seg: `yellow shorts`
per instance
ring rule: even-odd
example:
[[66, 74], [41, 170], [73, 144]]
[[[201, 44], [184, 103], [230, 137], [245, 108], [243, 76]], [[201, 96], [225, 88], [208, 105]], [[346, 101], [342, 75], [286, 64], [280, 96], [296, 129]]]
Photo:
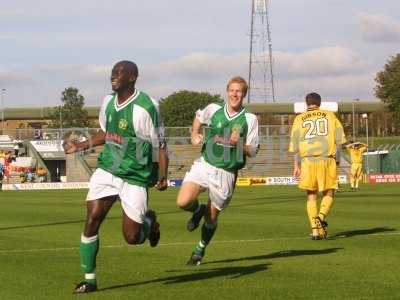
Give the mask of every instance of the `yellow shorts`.
[[313, 191], [319, 191], [321, 192], [330, 189], [338, 189], [336, 162], [334, 158], [330, 157], [329, 158], [323, 157], [313, 157], [309, 158], [305, 157], [307, 158], [302, 158], [301, 165], [301, 173], [298, 187], [301, 189]]
[[362, 163], [352, 163], [351, 165], [351, 169], [350, 174], [353, 178], [358, 179], [360, 176], [361, 178], [362, 172]]

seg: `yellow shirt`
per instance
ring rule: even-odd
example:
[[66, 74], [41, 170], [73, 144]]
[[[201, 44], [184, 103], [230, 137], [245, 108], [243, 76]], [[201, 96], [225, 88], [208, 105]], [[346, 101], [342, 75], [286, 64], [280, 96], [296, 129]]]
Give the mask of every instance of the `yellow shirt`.
[[365, 153], [366, 148], [365, 146], [361, 146], [361, 147], [357, 149], [355, 148], [350, 148], [348, 149], [351, 159], [352, 163], [362, 163], [362, 156], [364, 151]]
[[299, 115], [294, 120], [291, 132], [291, 138], [289, 146], [289, 152], [299, 153], [300, 157], [317, 157], [321, 156], [326, 157], [330, 157], [335, 155], [337, 146], [346, 142], [346, 140], [342, 125], [333, 112], [317, 109], [311, 109]]

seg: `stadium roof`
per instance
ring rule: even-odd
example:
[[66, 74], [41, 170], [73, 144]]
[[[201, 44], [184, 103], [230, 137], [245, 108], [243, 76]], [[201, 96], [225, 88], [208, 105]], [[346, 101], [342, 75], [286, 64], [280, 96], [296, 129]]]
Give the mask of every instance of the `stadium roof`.
[[[265, 104], [255, 103], [246, 103], [245, 105], [251, 112], [256, 113], [264, 113], [287, 114], [294, 114], [294, 103], [269, 103]], [[356, 113], [369, 113], [377, 111], [382, 111], [385, 107], [382, 102], [374, 101], [358, 101], [354, 103], [354, 109]], [[353, 109], [353, 102], [338, 102], [339, 112], [344, 113], [352, 113]]]
[[[4, 113], [4, 118], [7, 120], [39, 120], [48, 119], [49, 114], [55, 110], [53, 107], [32, 107], [28, 108], [5, 108]], [[257, 113], [290, 114], [294, 114], [294, 103], [283, 103], [277, 102], [279, 103], [269, 103], [265, 104], [261, 103], [247, 103], [243, 104], [252, 112]], [[354, 108], [356, 113], [368, 113], [378, 111], [383, 111], [385, 107], [382, 102], [374, 101], [361, 101], [357, 102], [354, 102]], [[339, 112], [346, 113], [351, 113], [353, 109], [353, 102], [339, 102]], [[98, 117], [100, 107], [90, 106], [85, 108], [88, 111], [89, 117], [94, 118]]]

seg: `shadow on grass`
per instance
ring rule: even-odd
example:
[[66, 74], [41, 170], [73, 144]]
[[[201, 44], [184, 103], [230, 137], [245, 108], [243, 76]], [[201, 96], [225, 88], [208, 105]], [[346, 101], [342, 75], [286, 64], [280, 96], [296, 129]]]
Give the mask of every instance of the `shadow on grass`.
[[[239, 204], [234, 204], [229, 206], [233, 208], [239, 207], [256, 206], [272, 205], [277, 204], [290, 202], [294, 202], [299, 200], [299, 197], [285, 197], [288, 198], [292, 198], [291, 200], [287, 199], [283, 200], [274, 200], [263, 198], [258, 198], [248, 199], [250, 200], [245, 202], [250, 202], [251, 203]], [[255, 200], [258, 202], [251, 202], [249, 201]]]
[[367, 235], [385, 232], [389, 232], [396, 231], [396, 229], [395, 228], [381, 227], [374, 227], [376, 228], [362, 229], [358, 229], [340, 232], [336, 233], [328, 238], [330, 240], [334, 240], [340, 238], [347, 238], [360, 235]]
[[174, 284], [184, 283], [220, 277], [228, 278], [233, 279], [239, 278], [243, 276], [250, 275], [258, 272], [267, 270], [270, 264], [256, 264], [258, 265], [246, 266], [226, 267], [222, 268], [208, 269], [203, 269], [200, 267], [193, 267], [186, 269], [168, 271], [171, 272], [184, 272], [191, 271], [191, 274], [184, 274], [164, 277], [156, 279], [136, 282], [112, 286], [97, 290], [100, 291], [104, 291], [130, 287], [138, 286], [155, 283]]
[[[63, 225], [70, 224], [83, 223], [85, 222], [84, 218], [83, 220], [76, 220], [57, 222], [48, 223], [38, 224], [22, 225], [18, 226], [2, 227], [0, 227], [0, 231], [11, 230], [15, 229], [34, 228], [46, 227], [51, 226]], [[121, 217], [117, 216], [119, 217], [109, 217], [106, 219], [120, 219]]]
[[388, 197], [398, 197], [398, 194], [390, 193], [371, 193], [361, 192], [349, 190], [344, 190], [339, 193], [337, 193], [335, 197], [342, 198], [350, 198], [353, 200], [360, 200], [365, 201], [365, 198], [382, 198], [383, 196]]
[[[57, 222], [53, 222], [40, 224], [36, 224], [22, 225], [16, 226], [0, 227], [0, 231], [12, 230], [15, 229], [36, 228], [52, 226], [63, 225], [69, 224], [84, 223], [86, 219], [81, 219], [83, 220], [74, 220]], [[175, 210], [173, 211], [169, 211], [157, 213], [159, 215], [165, 215], [179, 213], [184, 213], [184, 211]], [[112, 217], [106, 217], [106, 220], [121, 219], [122, 221], [122, 216], [116, 216]]]
[[38, 224], [24, 225], [18, 226], [2, 227], [1, 226], [0, 231], [11, 230], [15, 229], [34, 228], [52, 226], [69, 224], [82, 223], [86, 221], [84, 220], [76, 220], [74, 221], [55, 222], [51, 223]]
[[255, 256], [238, 258], [231, 259], [221, 260], [206, 262], [202, 263], [202, 265], [219, 263], [227, 263], [245, 261], [259, 260], [268, 259], [280, 258], [291, 257], [301, 256], [318, 255], [331, 254], [343, 249], [344, 248], [326, 248], [328, 249], [314, 250], [288, 250], [280, 251], [264, 255]]

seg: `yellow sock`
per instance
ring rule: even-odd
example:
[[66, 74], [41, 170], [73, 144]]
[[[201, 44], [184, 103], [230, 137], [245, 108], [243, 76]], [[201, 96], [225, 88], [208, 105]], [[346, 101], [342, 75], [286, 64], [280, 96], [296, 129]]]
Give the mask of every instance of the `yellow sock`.
[[319, 216], [321, 220], [324, 220], [328, 215], [331, 209], [334, 200], [332, 196], [327, 195], [323, 197], [321, 202], [320, 209], [318, 216]]
[[312, 228], [313, 234], [313, 235], [317, 235], [318, 234], [318, 230], [314, 229], [316, 228], [315, 220], [313, 219], [317, 216], [318, 212], [317, 205], [317, 200], [315, 199], [307, 199], [306, 204], [307, 213], [311, 228]]
[[355, 188], [358, 188], [360, 179], [361, 177], [360, 176], [356, 178], [358, 179], [355, 180]]
[[354, 188], [355, 184], [355, 180], [353, 175], [352, 177], [351, 173], [349, 177], [350, 177], [350, 180], [351, 188]]

